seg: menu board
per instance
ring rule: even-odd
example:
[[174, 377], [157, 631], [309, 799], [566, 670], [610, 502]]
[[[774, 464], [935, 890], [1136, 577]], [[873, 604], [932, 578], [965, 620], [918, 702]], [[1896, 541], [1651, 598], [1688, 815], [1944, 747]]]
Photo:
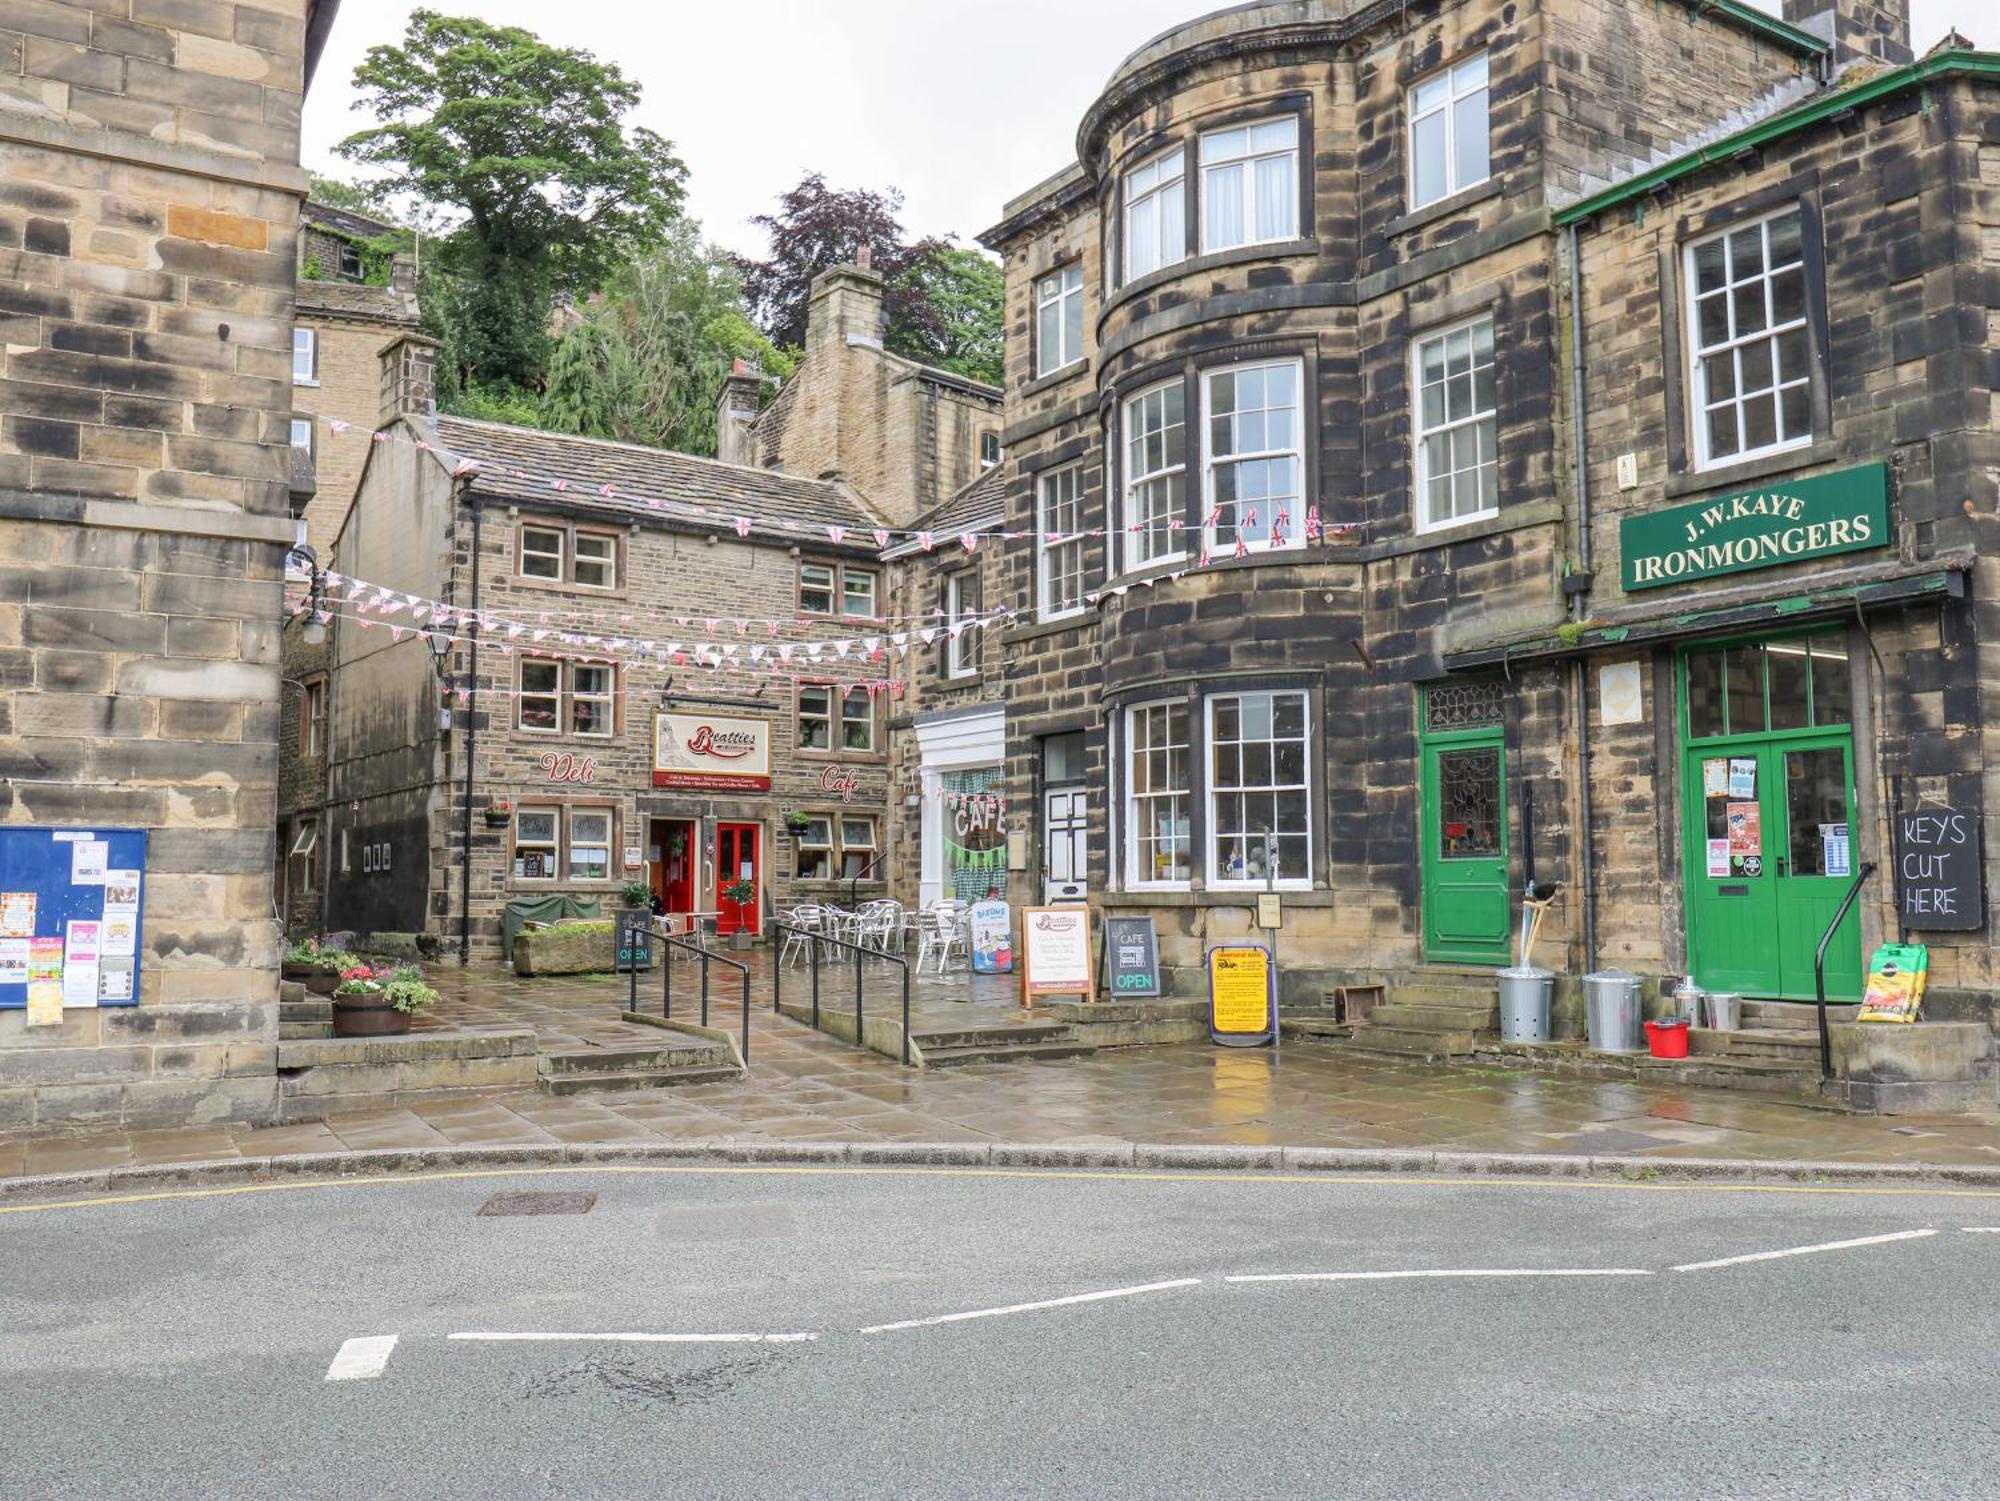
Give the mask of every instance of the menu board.
[[1047, 995], [1078, 995], [1089, 1001], [1093, 996], [1090, 909], [1085, 905], [1025, 908], [1023, 913], [1022, 946], [1023, 1001]]
[[138, 999], [147, 832], [138, 828], [0, 827], [0, 1009], [28, 1009], [30, 1025], [57, 1025], [64, 1009], [135, 1005]]
[[1217, 946], [1209, 951], [1210, 1035], [1215, 1042], [1233, 1046], [1255, 1046], [1277, 1041], [1275, 974], [1270, 950], [1260, 945]]
[[1157, 997], [1161, 991], [1156, 926], [1152, 915], [1106, 917], [1104, 955], [1109, 978], [1108, 989], [1113, 997]]

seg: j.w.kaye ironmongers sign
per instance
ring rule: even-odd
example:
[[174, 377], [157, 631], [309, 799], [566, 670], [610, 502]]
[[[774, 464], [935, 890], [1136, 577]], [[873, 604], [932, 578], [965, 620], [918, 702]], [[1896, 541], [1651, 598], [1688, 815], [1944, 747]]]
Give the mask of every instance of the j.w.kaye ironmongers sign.
[[1620, 527], [1622, 587], [1629, 592], [1842, 553], [1890, 546], [1887, 464], [1872, 464], [1829, 474], [1776, 482], [1772, 485], [1624, 518]]

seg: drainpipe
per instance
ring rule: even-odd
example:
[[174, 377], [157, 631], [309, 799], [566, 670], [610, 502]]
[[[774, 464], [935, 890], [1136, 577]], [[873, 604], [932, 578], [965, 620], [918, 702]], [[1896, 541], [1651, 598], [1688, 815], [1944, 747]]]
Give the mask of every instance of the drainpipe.
[[[1586, 430], [1582, 287], [1579, 226], [1573, 223], [1566, 228], [1569, 269], [1571, 394], [1573, 445], [1573, 485], [1577, 522], [1577, 555], [1580, 571], [1588, 574], [1592, 565]], [[1576, 707], [1580, 828], [1577, 843], [1577, 860], [1581, 893], [1585, 974], [1596, 971], [1598, 961], [1592, 837], [1592, 809], [1587, 665], [1581, 656], [1574, 663], [1573, 701]], [[1573, 593], [1568, 600], [1572, 621], [1586, 619], [1586, 595]]]
[[461, 967], [469, 964], [470, 906], [470, 878], [472, 870], [472, 813], [476, 743], [477, 679], [479, 660], [479, 623], [483, 505], [475, 494], [471, 499], [473, 527], [472, 538], [472, 576], [471, 583], [472, 635], [469, 656], [466, 744], [462, 821], [461, 910]]

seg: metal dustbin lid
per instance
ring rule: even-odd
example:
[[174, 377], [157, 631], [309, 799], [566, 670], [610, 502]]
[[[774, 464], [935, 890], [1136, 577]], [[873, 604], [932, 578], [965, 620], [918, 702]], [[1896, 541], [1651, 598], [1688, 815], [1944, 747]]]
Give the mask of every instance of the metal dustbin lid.
[[1635, 980], [1637, 976], [1618, 968], [1615, 967], [1585, 975], [1586, 982], [1629, 982]]
[[1498, 978], [1520, 980], [1552, 979], [1555, 975], [1553, 971], [1537, 966], [1515, 966], [1497, 970]]

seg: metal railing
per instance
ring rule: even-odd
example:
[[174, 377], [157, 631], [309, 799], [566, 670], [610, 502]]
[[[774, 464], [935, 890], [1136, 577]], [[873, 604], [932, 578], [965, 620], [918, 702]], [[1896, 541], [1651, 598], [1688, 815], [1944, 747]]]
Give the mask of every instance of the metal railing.
[[[718, 963], [739, 973], [742, 985], [741, 1004], [741, 1056], [746, 1069], [750, 1061], [751, 971], [747, 964], [730, 959], [690, 939], [662, 933], [646, 925], [634, 925], [623, 929], [620, 950], [631, 950], [628, 1010], [638, 1013], [638, 943], [659, 943], [663, 948], [678, 950], [697, 956], [701, 962], [700, 1023], [704, 1028], [709, 1025], [711, 963]], [[671, 953], [662, 953], [660, 962], [663, 978], [663, 1019], [671, 1021], [673, 964]]]
[[1872, 862], [1863, 862], [1840, 907], [1820, 940], [1815, 957], [1815, 973], [1818, 1027], [1822, 1081], [1830, 1080], [1833, 1076], [1824, 971], [1826, 954], [1834, 935], [1853, 907], [1863, 885], [1878, 867]]
[[820, 1023], [820, 944], [830, 945], [854, 953], [854, 987], [855, 1043], [864, 1047], [864, 960], [873, 958], [896, 964], [901, 972], [901, 1063], [910, 1065], [910, 1020], [911, 986], [910, 962], [906, 957], [781, 922], [772, 924], [779, 937], [773, 971], [774, 1013], [781, 1007], [784, 939], [788, 936], [806, 940], [808, 949], [812, 991], [812, 1024], [817, 1029]]

